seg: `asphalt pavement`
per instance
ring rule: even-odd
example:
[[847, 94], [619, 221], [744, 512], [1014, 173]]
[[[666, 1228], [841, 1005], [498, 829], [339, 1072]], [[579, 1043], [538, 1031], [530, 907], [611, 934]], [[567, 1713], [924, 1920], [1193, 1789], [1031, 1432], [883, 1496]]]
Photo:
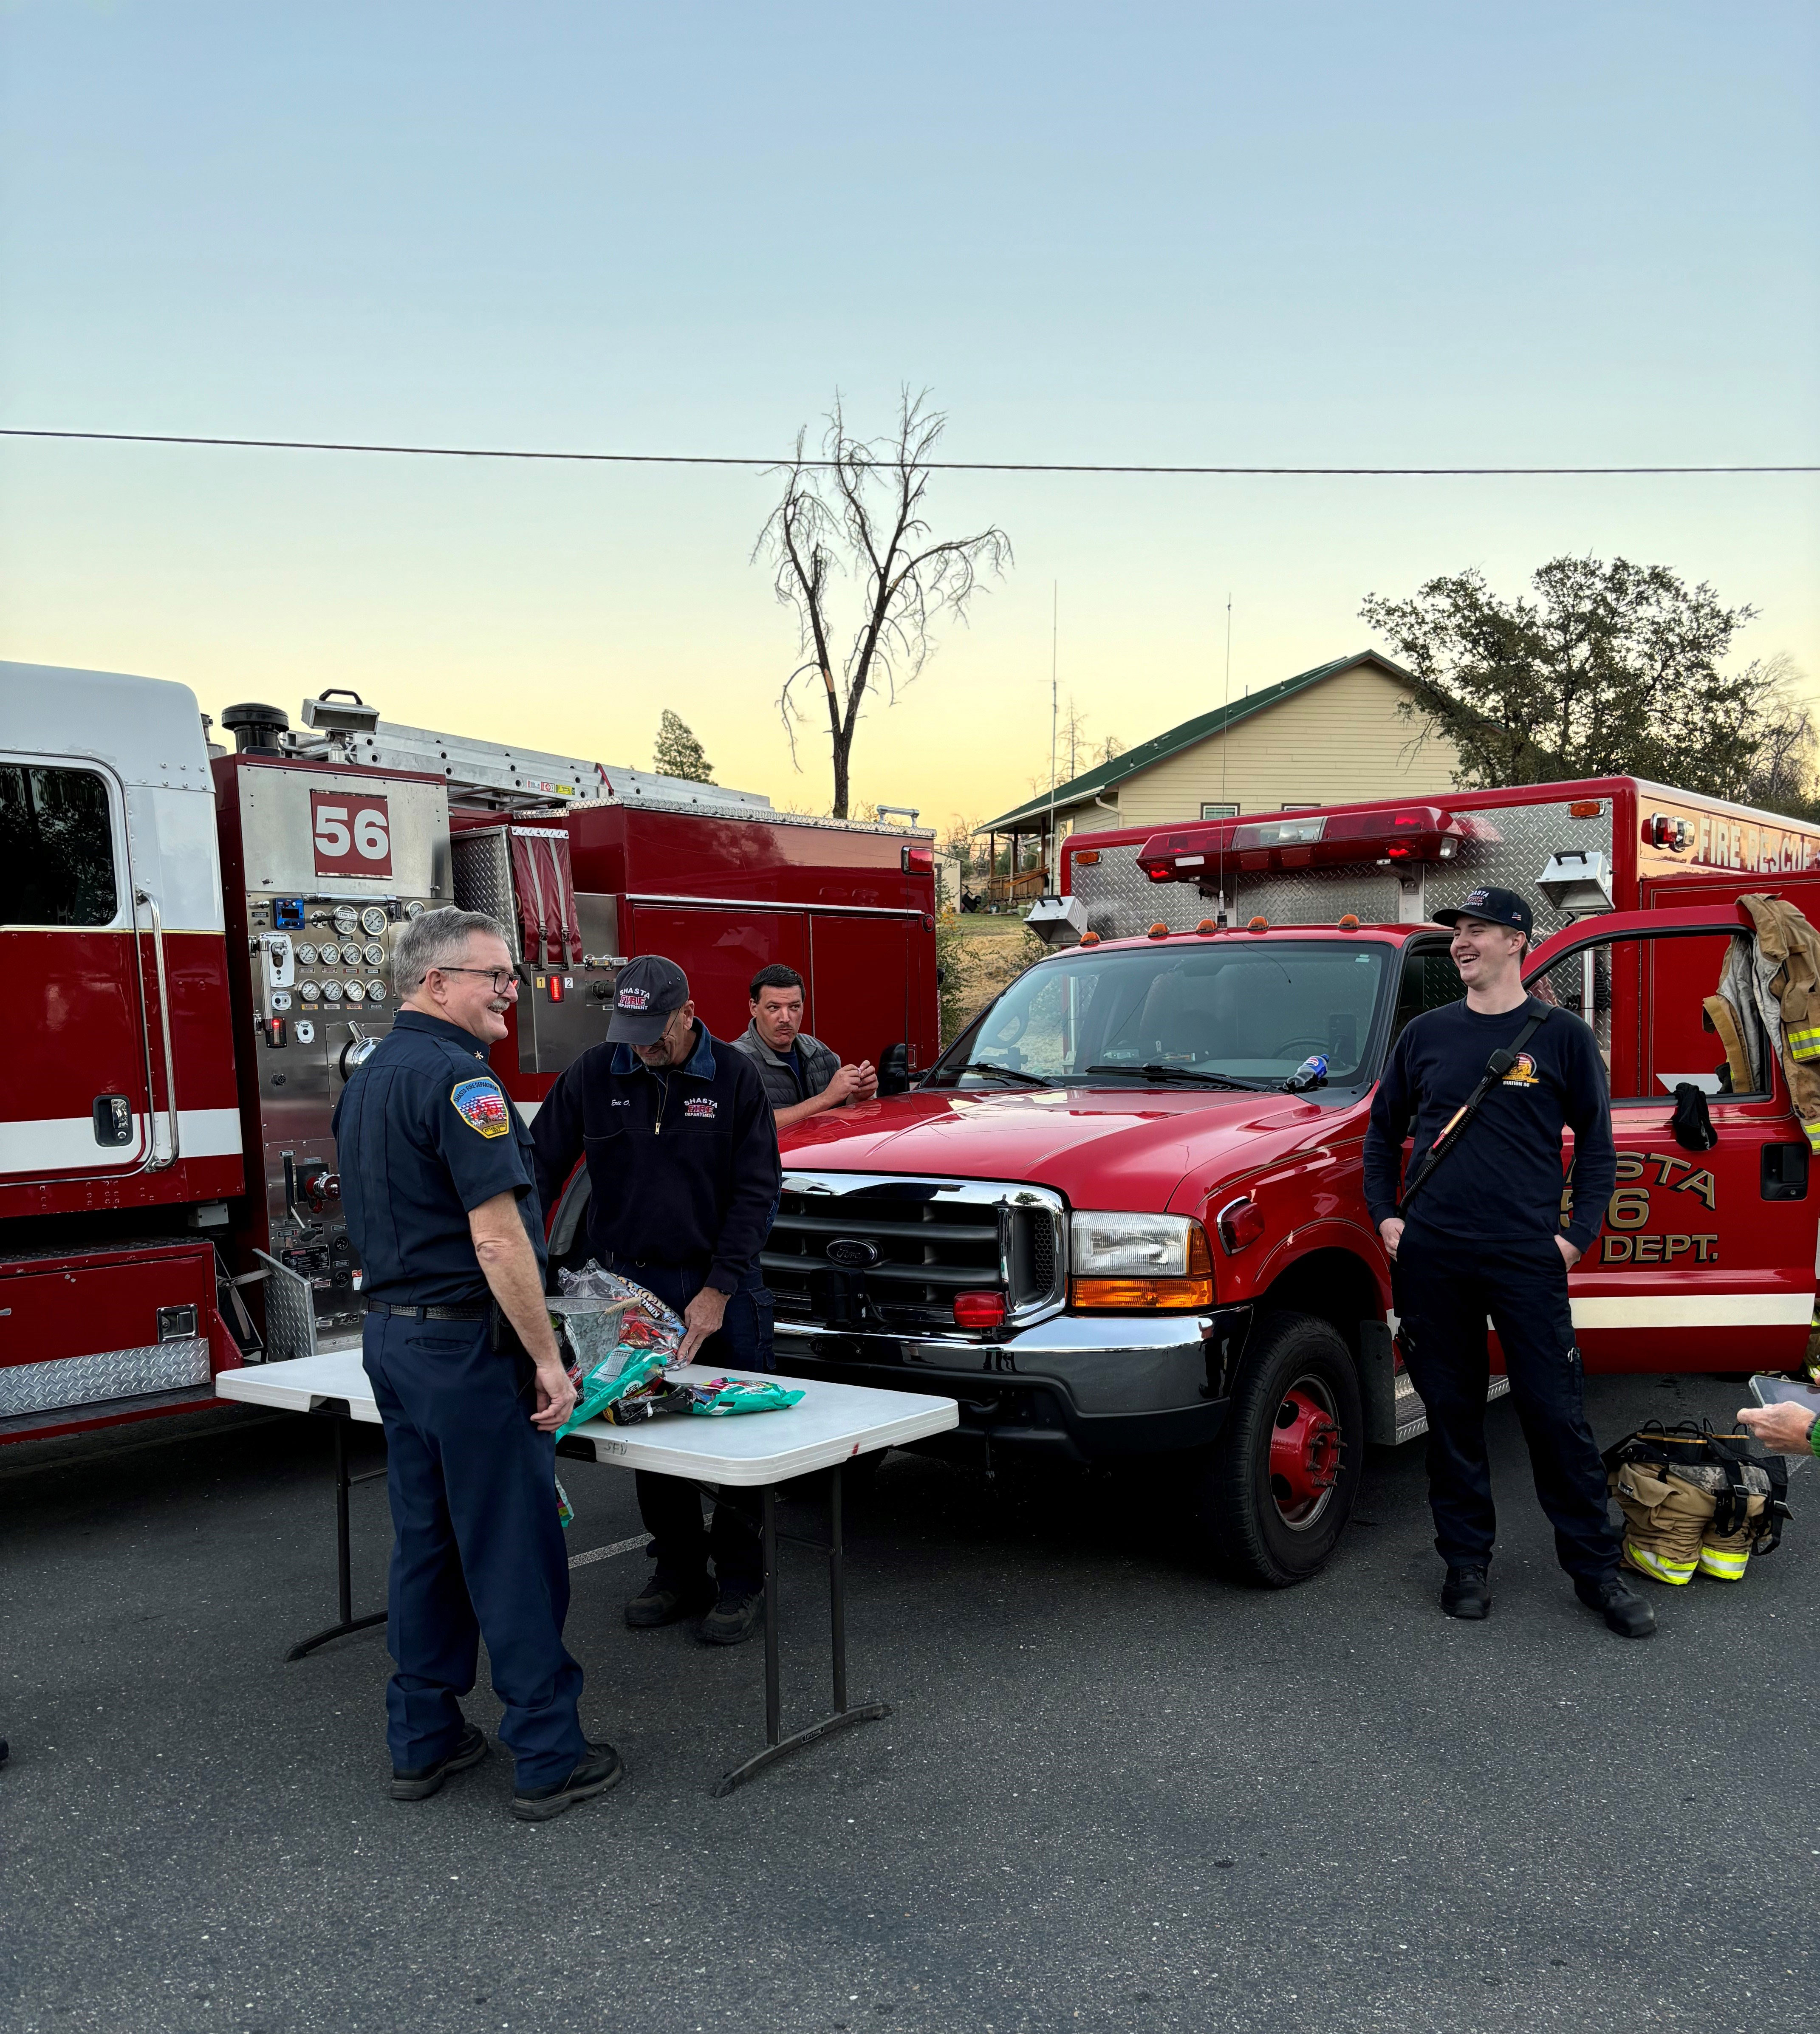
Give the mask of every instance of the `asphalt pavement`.
[[[136, 1430], [0, 1453], [0, 1725], [13, 1752], [0, 1778], [0, 2022], [21, 2034], [300, 2034], [312, 2030], [691, 2030], [1038, 2031], [1690, 2029], [1770, 2034], [1820, 2025], [1819, 1465], [1796, 1475], [1785, 1544], [1735, 1587], [1647, 1588], [1661, 1630], [1642, 1645], [1609, 1636], [1558, 1574], [1507, 1401], [1491, 1409], [1502, 1518], [1492, 1619], [1466, 1627], [1439, 1614], [1419, 1447], [1373, 1457], [1353, 1526], [1330, 1569], [1299, 1589], [1260, 1594], [1214, 1582], [1173, 1555], [1139, 1478], [1007, 1484], [917, 1456], [893, 1455], [850, 1524], [850, 1624], [854, 1694], [888, 1698], [896, 1713], [822, 1743], [723, 1799], [711, 1784], [762, 1739], [761, 1648], [710, 1650], [684, 1629], [630, 1633], [620, 1609], [647, 1572], [639, 1546], [576, 1567], [569, 1638], [589, 1676], [584, 1719], [622, 1750], [630, 1776], [616, 1792], [542, 1827], [509, 1820], [510, 1763], [500, 1751], [424, 1804], [387, 1798], [382, 1630], [285, 1664], [285, 1646], [333, 1616], [331, 1435], [321, 1421], [227, 1413], [180, 1436]], [[824, 1594], [813, 1556], [790, 1553], [783, 1601], [786, 1704], [795, 1721], [825, 1701]], [[1593, 1379], [1589, 1409], [1602, 1443], [1653, 1414], [1728, 1416], [1742, 1397], [1736, 1381]], [[612, 1468], [564, 1464], [578, 1555], [637, 1534], [630, 1478]], [[357, 1608], [379, 1605], [388, 1538], [381, 1483], [355, 1492]], [[497, 1724], [484, 1668], [470, 1716]]]

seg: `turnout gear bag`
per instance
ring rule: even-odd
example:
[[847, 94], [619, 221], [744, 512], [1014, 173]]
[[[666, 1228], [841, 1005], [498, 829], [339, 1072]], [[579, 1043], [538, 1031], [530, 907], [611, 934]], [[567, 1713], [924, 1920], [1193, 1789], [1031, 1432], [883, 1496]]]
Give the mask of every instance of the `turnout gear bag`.
[[1754, 1455], [1747, 1435], [1716, 1433], [1707, 1422], [1688, 1421], [1671, 1428], [1653, 1422], [1623, 1439], [1603, 1454], [1611, 1490], [1625, 1517], [1621, 1556], [1624, 1567], [1670, 1586], [1686, 1586], [1697, 1572], [1730, 1582], [1743, 1579], [1751, 1555], [1769, 1553], [1780, 1542], [1783, 1522], [1792, 1516], [1785, 1501], [1788, 1469], [1779, 1457]]

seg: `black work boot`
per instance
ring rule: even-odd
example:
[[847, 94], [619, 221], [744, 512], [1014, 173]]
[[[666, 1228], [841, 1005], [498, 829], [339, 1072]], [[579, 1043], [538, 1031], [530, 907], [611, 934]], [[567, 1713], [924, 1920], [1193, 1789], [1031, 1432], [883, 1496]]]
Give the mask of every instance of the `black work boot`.
[[751, 1637], [762, 1623], [765, 1606], [764, 1592], [733, 1584], [723, 1584], [714, 1607], [703, 1619], [699, 1635], [704, 1642], [723, 1646], [739, 1643]]
[[1596, 1579], [1577, 1578], [1574, 1583], [1575, 1593], [1583, 1604], [1600, 1612], [1610, 1631], [1628, 1638], [1642, 1639], [1653, 1636], [1657, 1628], [1654, 1612], [1615, 1574]]
[[1486, 1567], [1483, 1566], [1450, 1567], [1439, 1598], [1442, 1609], [1450, 1616], [1465, 1620], [1482, 1620], [1488, 1616], [1492, 1600]]
[[510, 1811], [514, 1818], [528, 1821], [547, 1820], [613, 1788], [625, 1777], [625, 1768], [616, 1750], [610, 1744], [589, 1741], [587, 1754], [576, 1763], [566, 1779], [556, 1785], [515, 1793]]
[[413, 1769], [394, 1768], [390, 1784], [391, 1798], [401, 1803], [427, 1799], [439, 1790], [449, 1774], [472, 1767], [486, 1755], [490, 1747], [481, 1728], [467, 1722], [454, 1749], [442, 1760], [428, 1766]]
[[715, 1603], [715, 1588], [705, 1574], [697, 1582], [677, 1586], [655, 1575], [642, 1592], [628, 1601], [625, 1608], [625, 1623], [632, 1628], [652, 1628], [670, 1624], [708, 1609]]

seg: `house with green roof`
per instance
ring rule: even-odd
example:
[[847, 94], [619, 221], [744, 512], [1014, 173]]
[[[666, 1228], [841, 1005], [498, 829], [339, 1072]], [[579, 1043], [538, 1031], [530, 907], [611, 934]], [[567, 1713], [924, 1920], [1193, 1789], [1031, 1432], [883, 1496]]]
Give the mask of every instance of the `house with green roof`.
[[[1056, 833], [1148, 826], [1445, 790], [1459, 760], [1452, 744], [1438, 737], [1421, 737], [1421, 724], [1398, 711], [1410, 694], [1409, 675], [1394, 661], [1367, 650], [1304, 671], [1201, 714], [1055, 787], [1053, 804]], [[976, 833], [1044, 841], [1049, 832], [1052, 796], [1045, 790], [981, 825]]]

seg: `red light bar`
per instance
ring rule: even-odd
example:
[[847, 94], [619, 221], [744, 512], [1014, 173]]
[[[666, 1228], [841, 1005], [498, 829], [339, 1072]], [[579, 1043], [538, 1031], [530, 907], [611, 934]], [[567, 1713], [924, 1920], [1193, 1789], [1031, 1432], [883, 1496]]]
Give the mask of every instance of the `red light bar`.
[[1222, 863], [1240, 873], [1278, 871], [1365, 862], [1427, 862], [1452, 859], [1469, 831], [1466, 824], [1437, 805], [1420, 805], [1352, 813], [1298, 814], [1274, 820], [1214, 822], [1157, 833], [1145, 842], [1136, 857], [1138, 865], [1152, 882], [1216, 883]]

